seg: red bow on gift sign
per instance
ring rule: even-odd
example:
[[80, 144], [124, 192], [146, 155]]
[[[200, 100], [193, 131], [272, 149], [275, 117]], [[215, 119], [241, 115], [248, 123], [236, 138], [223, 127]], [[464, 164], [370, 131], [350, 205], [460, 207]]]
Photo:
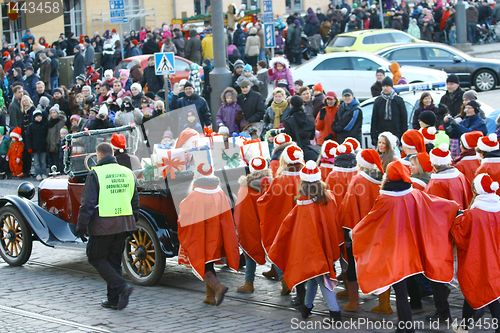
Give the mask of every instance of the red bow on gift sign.
[[171, 179], [175, 179], [175, 170], [181, 171], [185, 164], [179, 157], [176, 157], [172, 159], [171, 155], [171, 151], [167, 151], [168, 157], [162, 157], [162, 163], [157, 163], [157, 167], [161, 170], [162, 170], [164, 179], [166, 179], [168, 174], [169, 172], [170, 174]]
[[206, 136], [209, 137], [214, 135], [216, 133], [209, 127], [204, 127], [204, 131]]

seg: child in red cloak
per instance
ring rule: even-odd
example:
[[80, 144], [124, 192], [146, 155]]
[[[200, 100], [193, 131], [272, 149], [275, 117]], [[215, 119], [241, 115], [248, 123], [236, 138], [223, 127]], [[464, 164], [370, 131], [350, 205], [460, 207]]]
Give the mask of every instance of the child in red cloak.
[[430, 182], [432, 173], [434, 172], [434, 168], [432, 165], [429, 154], [427, 152], [423, 152], [411, 156], [409, 160], [411, 164], [410, 171], [411, 169], [411, 180], [413, 184], [413, 188], [418, 190], [425, 191], [428, 183]]
[[[283, 152], [280, 158], [280, 167], [277, 172], [277, 177], [274, 178], [268, 190], [258, 199], [257, 204], [263, 248], [268, 252], [277, 234], [282, 222], [296, 204], [294, 199], [298, 192], [298, 188], [300, 180], [299, 173], [303, 166], [303, 151], [295, 145], [289, 145]], [[266, 278], [278, 278], [282, 284], [281, 295], [288, 295], [290, 291], [283, 277], [283, 273], [273, 265], [275, 270], [263, 273]]]
[[203, 302], [209, 304], [220, 305], [228, 289], [218, 281], [214, 268], [214, 262], [226, 256], [228, 266], [237, 271], [239, 267], [240, 258], [237, 238], [230, 206], [227, 197], [219, 186], [220, 180], [213, 175], [213, 170], [211, 166], [201, 163], [196, 170], [192, 190], [179, 206], [178, 229], [178, 237], [182, 248], [179, 252], [179, 256], [184, 255], [192, 268], [195, 275], [206, 282], [206, 297]]
[[[448, 145], [443, 143], [431, 151], [430, 156], [432, 165], [436, 169], [436, 173], [431, 175], [431, 180], [426, 187], [425, 192], [445, 199], [452, 200], [459, 204], [461, 210], [468, 208], [472, 198], [471, 185], [462, 173], [455, 168], [451, 166], [452, 160]], [[429, 318], [432, 322], [438, 319], [443, 320], [451, 318], [448, 300], [448, 290], [446, 284], [430, 281], [430, 283], [433, 293], [436, 309], [436, 313]]]
[[274, 148], [271, 155], [271, 160], [269, 164], [269, 169], [271, 169], [273, 178], [275, 178], [278, 169], [280, 164], [280, 159], [281, 155], [286, 147], [293, 144], [292, 139], [289, 135], [282, 133], [274, 137]]
[[[458, 263], [457, 276], [460, 288], [465, 297], [462, 315], [462, 322], [466, 324], [461, 327], [453, 326], [454, 332], [467, 332], [466, 327], [474, 317], [475, 310], [488, 306], [492, 317], [500, 321], [500, 304], [498, 300], [500, 296], [500, 259], [498, 255], [500, 251], [500, 197], [494, 193], [500, 188], [498, 182], [494, 182], [488, 174], [479, 174], [473, 181], [473, 189], [475, 196], [470, 208], [464, 211], [462, 215], [458, 216], [452, 226], [451, 234], [457, 247], [457, 259]], [[500, 332], [500, 328], [496, 328], [495, 332]]]
[[22, 141], [21, 131], [22, 131], [20, 127], [16, 127], [10, 134], [11, 140], [10, 147], [5, 160], [9, 162], [9, 167], [13, 177], [17, 177], [20, 178], [24, 177], [23, 170], [23, 165], [22, 156], [24, 148]]
[[[476, 150], [479, 154], [481, 158], [481, 166], [477, 169], [476, 174], [484, 173], [488, 173], [493, 180], [500, 183], [500, 152], [498, 138], [496, 134], [492, 133], [487, 136], [480, 138], [477, 145]], [[496, 195], [500, 195], [500, 189], [496, 191]]]
[[479, 138], [483, 137], [483, 133], [480, 131], [473, 131], [466, 133], [462, 134], [460, 138], [460, 146], [461, 152], [459, 157], [454, 160], [454, 164], [457, 169], [464, 174], [468, 181], [472, 184], [477, 170], [481, 165], [479, 157], [475, 149], [477, 145]]
[[327, 178], [334, 166], [336, 148], [338, 148], [338, 143], [332, 140], [326, 140], [323, 144], [321, 148], [321, 153], [319, 157], [319, 167], [321, 171], [322, 181], [326, 181]]
[[[431, 280], [446, 283], [452, 282], [454, 272], [453, 263], [453, 246], [449, 237], [451, 225], [459, 209], [458, 203], [429, 195], [421, 191], [416, 191], [412, 188], [409, 169], [400, 161], [390, 162], [382, 184], [382, 188], [373, 208], [364, 219], [357, 224], [352, 231], [353, 247], [353, 255], [356, 261], [356, 270], [360, 287], [364, 293], [370, 293], [381, 294], [392, 286], [395, 290], [399, 322], [412, 322], [412, 315], [410, 305], [408, 301], [407, 278], [418, 273], [423, 273]], [[433, 241], [427, 241], [431, 234]], [[413, 328], [405, 332], [414, 332]]]
[[337, 214], [337, 206], [332, 193], [326, 190], [326, 186], [321, 180], [321, 172], [314, 161], [308, 161], [300, 173], [300, 183], [297, 204], [284, 220], [275, 240], [268, 253], [269, 259], [283, 270], [287, 283], [292, 286], [296, 286], [303, 282], [307, 281], [307, 290], [304, 304], [300, 305], [299, 309], [303, 318], [308, 318], [312, 310], [318, 284], [330, 311], [330, 317], [332, 321], [341, 321], [340, 309], [337, 303], [333, 289], [337, 282], [335, 274], [334, 263], [340, 256], [340, 246], [343, 241], [342, 232], [336, 218]]
[[[349, 301], [344, 307], [345, 311], [353, 312], [360, 309], [359, 302], [358, 286], [355, 262], [352, 253], [352, 242], [349, 232], [369, 213], [373, 206], [377, 197], [379, 196], [380, 186], [384, 172], [379, 154], [373, 149], [365, 149], [356, 156], [358, 170], [358, 174], [353, 177], [350, 182], [345, 196], [339, 208], [339, 219], [344, 229], [344, 234], [348, 263], [348, 268], [346, 274], [347, 280], [344, 281]], [[390, 292], [389, 290], [379, 295], [379, 305], [373, 308], [371, 312], [389, 314], [393, 312], [389, 301]]]
[[272, 179], [272, 171], [267, 168], [267, 163], [265, 159], [261, 157], [254, 157], [249, 163], [250, 174], [240, 177], [239, 182], [240, 186], [234, 211], [234, 218], [239, 239], [240, 246], [245, 254], [246, 261], [245, 280], [245, 284], [237, 288], [237, 292], [254, 292], [254, 283], [256, 264], [263, 265], [266, 263], [266, 255], [262, 243], [260, 228], [260, 222], [257, 210], [257, 200], [268, 188]]

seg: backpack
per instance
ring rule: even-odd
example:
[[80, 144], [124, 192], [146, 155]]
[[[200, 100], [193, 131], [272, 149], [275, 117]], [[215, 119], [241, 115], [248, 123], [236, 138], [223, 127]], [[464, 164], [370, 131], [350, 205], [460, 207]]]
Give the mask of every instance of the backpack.
[[238, 42], [237, 40], [238, 46], [242, 46], [246, 45], [247, 36], [246, 33], [242, 32], [238, 37]]

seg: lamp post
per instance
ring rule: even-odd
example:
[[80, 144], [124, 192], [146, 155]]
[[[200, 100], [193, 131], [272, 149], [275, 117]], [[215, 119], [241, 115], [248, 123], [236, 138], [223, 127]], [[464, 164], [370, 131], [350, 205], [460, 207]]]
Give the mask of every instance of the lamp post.
[[457, 40], [457, 44], [453, 45], [455, 47], [465, 52], [473, 51], [472, 45], [469, 43], [467, 43], [467, 26], [465, 8], [465, 4], [462, 0], [458, 0], [455, 6], [456, 13], [455, 14], [455, 21]]

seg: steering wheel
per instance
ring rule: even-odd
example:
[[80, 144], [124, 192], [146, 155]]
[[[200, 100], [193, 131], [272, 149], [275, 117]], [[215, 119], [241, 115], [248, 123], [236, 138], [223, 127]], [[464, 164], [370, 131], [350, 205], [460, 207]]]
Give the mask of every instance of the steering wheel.
[[97, 165], [97, 154], [95, 153], [91, 153], [86, 156], [84, 161], [84, 165], [88, 172], [90, 172], [92, 167]]

